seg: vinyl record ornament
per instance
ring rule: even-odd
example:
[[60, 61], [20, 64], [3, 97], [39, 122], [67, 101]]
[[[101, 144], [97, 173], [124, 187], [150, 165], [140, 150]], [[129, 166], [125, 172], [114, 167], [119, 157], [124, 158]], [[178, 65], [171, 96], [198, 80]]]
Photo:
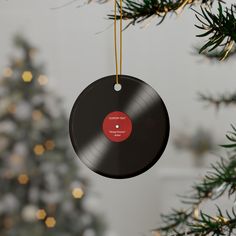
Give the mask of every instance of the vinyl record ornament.
[[78, 97], [71, 111], [69, 127], [70, 135], [73, 146], [76, 153], [80, 159], [88, 168], [101, 175], [112, 178], [129, 178], [140, 174], [144, 172], [154, 165], [160, 158], [167, 144], [169, 133], [169, 117], [164, 103], [156, 91], [146, 83], [136, 78], [125, 75], [119, 75], [120, 84], [114, 84], [116, 75], [112, 75], [99, 79], [88, 86]]

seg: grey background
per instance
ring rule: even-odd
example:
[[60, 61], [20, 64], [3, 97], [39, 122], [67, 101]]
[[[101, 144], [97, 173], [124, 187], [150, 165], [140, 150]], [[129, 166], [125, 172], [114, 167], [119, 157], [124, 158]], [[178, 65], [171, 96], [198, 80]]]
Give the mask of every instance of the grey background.
[[[142, 28], [141, 26], [131, 27], [124, 32], [124, 52], [123, 59], [124, 63], [123, 72], [141, 79], [153, 86], [161, 96], [165, 102], [169, 112], [171, 124], [171, 130], [169, 143], [162, 157], [156, 165], [145, 173], [135, 178], [122, 180], [114, 180], [101, 177], [93, 173], [80, 163], [83, 172], [91, 179], [94, 196], [87, 201], [87, 207], [93, 210], [100, 211], [108, 223], [112, 236], [127, 236], [150, 235], [150, 230], [156, 227], [160, 219], [159, 216], [161, 212], [167, 212], [169, 208], [179, 204], [175, 194], [182, 193], [188, 189], [194, 180], [203, 174], [205, 169], [195, 168], [193, 159], [189, 153], [178, 152], [173, 148], [172, 141], [178, 130], [191, 132], [201, 124], [204, 128], [213, 130], [216, 139], [223, 142], [225, 132], [230, 129], [230, 124], [234, 122], [235, 116], [234, 108], [222, 108], [217, 112], [212, 107], [208, 108], [196, 98], [199, 91], [217, 93], [228, 91], [233, 92], [235, 83], [235, 59], [225, 63], [212, 63], [200, 56], [193, 56], [193, 46], [199, 45], [199, 41], [195, 36], [199, 31], [193, 26], [196, 21], [193, 11], [187, 10], [178, 16], [168, 17], [162, 25], [155, 27], [156, 17], [149, 26]], [[68, 116], [71, 108], [78, 94], [90, 83], [106, 75], [114, 74], [113, 33], [112, 22], [105, 19], [106, 14], [111, 13], [113, 5], [112, 1], [102, 5], [95, 3], [82, 7], [76, 7], [83, 4], [80, 0], [66, 7], [56, 10], [50, 9], [68, 2], [64, 0], [57, 1], [49, 0], [23, 0], [19, 1], [11, 0], [6, 1], [0, 0], [0, 28], [1, 34], [0, 53], [0, 67], [2, 72], [7, 63], [9, 56], [14, 52], [11, 41], [14, 34], [20, 32], [40, 48], [39, 61], [45, 61], [50, 81], [49, 87], [64, 98], [64, 103]], [[217, 155], [209, 154], [205, 165], [211, 160], [217, 160]]]

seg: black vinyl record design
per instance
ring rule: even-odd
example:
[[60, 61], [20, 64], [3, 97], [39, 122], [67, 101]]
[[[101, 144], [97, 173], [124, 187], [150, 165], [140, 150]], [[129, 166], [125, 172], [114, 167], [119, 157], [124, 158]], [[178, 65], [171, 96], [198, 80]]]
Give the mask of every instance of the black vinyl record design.
[[72, 144], [79, 158], [88, 168], [101, 175], [112, 178], [127, 178], [135, 176], [144, 172], [154, 165], [160, 158], [167, 144], [169, 135], [169, 117], [164, 102], [153, 88], [144, 82], [136, 78], [125, 75], [119, 75], [119, 81], [122, 87], [119, 91], [114, 90], [115, 80], [115, 75], [111, 75], [100, 79], [91, 84], [80, 94], [75, 103], [71, 112], [69, 127]]

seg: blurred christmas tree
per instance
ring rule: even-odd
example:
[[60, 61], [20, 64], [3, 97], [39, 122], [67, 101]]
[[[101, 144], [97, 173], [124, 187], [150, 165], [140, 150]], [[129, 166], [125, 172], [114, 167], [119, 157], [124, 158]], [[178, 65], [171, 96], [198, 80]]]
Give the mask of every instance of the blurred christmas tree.
[[6, 68], [0, 82], [0, 195], [0, 236], [98, 236], [103, 235], [103, 224], [96, 215], [86, 209], [83, 204], [86, 198], [87, 181], [81, 176], [70, 146], [68, 142], [68, 121], [62, 108], [60, 99], [46, 89], [45, 85], [49, 82], [43, 71], [43, 66], [36, 63], [34, 58], [36, 50], [26, 40], [18, 36], [15, 40], [16, 45], [22, 52], [20, 59], [12, 59], [10, 66]]

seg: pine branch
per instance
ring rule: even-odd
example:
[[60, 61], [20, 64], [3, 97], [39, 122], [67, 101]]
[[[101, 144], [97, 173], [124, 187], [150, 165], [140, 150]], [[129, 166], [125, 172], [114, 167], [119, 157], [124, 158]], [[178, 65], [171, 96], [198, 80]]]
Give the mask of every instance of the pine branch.
[[236, 5], [232, 4], [230, 8], [223, 8], [221, 3], [219, 1], [218, 13], [216, 14], [212, 13], [211, 10], [205, 8], [205, 9], [201, 7], [201, 13], [194, 10], [196, 14], [197, 19], [201, 22], [201, 25], [196, 25], [196, 27], [205, 32], [196, 36], [198, 37], [209, 37], [207, 42], [203, 45], [199, 51], [200, 54], [205, 51], [210, 52], [217, 48], [223, 48], [221, 51], [221, 60], [224, 60], [229, 54], [235, 50], [236, 34]]
[[[211, 216], [201, 211], [200, 210], [199, 217], [196, 218], [193, 214], [185, 213], [180, 214], [174, 219], [175, 221], [173, 224], [166, 227], [159, 228], [153, 231], [158, 231], [165, 235], [174, 235], [178, 236], [193, 235], [203, 235], [201, 236], [210, 235], [221, 235], [230, 234], [236, 226], [236, 213], [233, 207], [231, 215], [227, 210], [224, 215], [218, 206], [217, 208], [219, 213], [215, 216]], [[171, 220], [171, 218], [175, 217], [175, 213], [174, 213], [166, 218]], [[181, 220], [183, 215], [189, 217], [185, 217], [182, 222]], [[173, 228], [172, 225], [176, 223], [175, 227], [178, 226], [178, 228]], [[179, 222], [185, 223], [180, 226]]]
[[174, 232], [178, 232], [184, 229], [185, 225], [191, 222], [189, 220], [192, 218], [193, 212], [191, 209], [185, 210], [180, 210], [172, 209], [172, 212], [169, 214], [164, 215], [163, 213], [161, 216], [161, 218], [165, 226], [152, 230], [154, 231], [158, 231], [163, 232], [166, 234], [167, 234], [174, 231]]
[[[221, 61], [222, 55], [222, 51], [220, 49], [216, 49], [212, 51], [209, 52], [205, 50], [206, 51], [203, 51], [200, 55], [199, 52], [199, 51], [201, 47], [194, 47], [194, 50], [192, 54], [195, 56], [198, 55], [204, 56], [203, 57], [204, 59], [208, 59], [209, 62], [216, 62], [218, 63], [220, 59]], [[224, 62], [225, 62], [229, 59], [234, 58], [232, 57], [236, 55], [236, 50], [235, 50], [236, 48], [234, 47], [225, 59]]]
[[[193, 5], [198, 3], [201, 7], [201, 13], [193, 9], [195, 12], [196, 17], [200, 23], [200, 25], [195, 25], [196, 27], [205, 32], [196, 36], [199, 37], [208, 37], [207, 42], [200, 48], [199, 52], [211, 58], [220, 57], [220, 61], [226, 59], [231, 53], [235, 52], [236, 32], [236, 5], [232, 4], [230, 8], [222, 6], [223, 1], [219, 0], [217, 1], [219, 5], [218, 9], [216, 14], [211, 11], [214, 0], [176, 0], [178, 1], [170, 0], [142, 0], [138, 1], [132, 0], [124, 0], [123, 2], [122, 11], [123, 19], [130, 21], [126, 27], [127, 28], [132, 24], [134, 25], [142, 22], [155, 16], [159, 18], [157, 25], [161, 24], [169, 13], [176, 13], [180, 12], [187, 6], [191, 7]], [[223, 48], [219, 52], [211, 54], [212, 51], [219, 48]], [[114, 14], [108, 15], [109, 19], [114, 19]], [[121, 6], [117, 2], [119, 12], [121, 12]], [[117, 18], [119, 19], [122, 17], [118, 14]]]
[[236, 187], [236, 170], [235, 172], [236, 165], [236, 161], [235, 156], [231, 156], [230, 160], [222, 159], [214, 165], [211, 166], [212, 170], [207, 173], [204, 178], [201, 182], [197, 183], [193, 186], [193, 195], [185, 198], [187, 200], [183, 200], [184, 203], [193, 204], [197, 205], [201, 203], [206, 199], [216, 199], [223, 195], [227, 189], [228, 191], [229, 189], [228, 195], [230, 196], [235, 193]]
[[212, 200], [220, 198], [228, 189], [228, 198], [236, 192], [236, 157], [235, 153], [236, 147], [236, 128], [232, 125], [232, 131], [228, 134], [226, 136], [230, 143], [220, 146], [234, 151], [231, 157], [227, 159], [222, 159], [214, 165], [211, 166], [211, 170], [205, 176], [203, 180], [193, 186], [192, 191], [193, 192], [191, 196], [182, 196], [182, 203], [189, 205], [187, 210], [174, 210], [166, 215], [161, 215], [162, 220], [164, 225], [154, 230], [166, 235], [174, 235], [178, 236], [191, 235], [222, 235], [226, 234], [230, 235], [236, 226], [236, 214], [233, 207], [231, 215], [227, 210], [225, 216], [218, 206], [218, 216], [211, 216], [198, 210], [202, 202], [210, 199]]
[[[182, 10], [187, 6], [191, 6], [196, 3], [203, 5], [201, 4], [203, 4], [211, 6], [213, 4], [214, 0], [163, 0], [142, 0], [138, 2], [139, 1], [131, 0], [123, 0], [122, 14], [124, 20], [130, 20], [130, 22], [127, 27], [132, 24], [134, 25], [137, 23], [143, 22], [144, 21], [151, 17], [156, 16], [160, 19], [158, 23], [159, 24], [161, 24], [169, 13], [177, 13], [177, 12]], [[114, 19], [114, 15], [108, 15], [109, 19]], [[121, 12], [120, 6], [118, 2], [119, 12]], [[120, 19], [121, 15], [117, 15], [117, 19]]]
[[199, 235], [199, 234], [203, 236], [208, 235], [221, 235], [230, 234], [236, 226], [236, 214], [234, 210], [234, 208], [232, 208], [232, 214], [230, 215], [228, 211], [226, 211], [226, 215], [223, 215], [219, 207], [218, 208], [218, 215], [214, 217], [204, 213], [201, 210], [200, 214], [200, 218], [196, 220], [192, 223], [188, 225], [191, 229], [191, 230], [184, 234], [191, 235], [189, 234]]

